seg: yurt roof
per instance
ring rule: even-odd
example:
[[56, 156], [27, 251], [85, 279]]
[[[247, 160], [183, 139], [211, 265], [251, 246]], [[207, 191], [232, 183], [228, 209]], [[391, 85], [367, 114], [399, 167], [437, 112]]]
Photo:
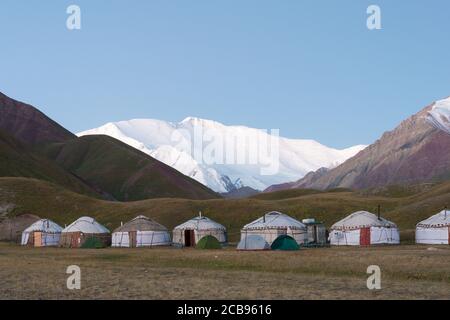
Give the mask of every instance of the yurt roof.
[[114, 232], [119, 232], [140, 231], [168, 231], [167, 228], [155, 221], [145, 216], [141, 215], [137, 217], [128, 222], [114, 230]]
[[61, 233], [63, 229], [63, 228], [54, 222], [50, 220], [46, 219], [42, 219], [37, 221], [24, 230], [25, 233], [34, 232], [34, 231], [52, 233]]
[[353, 213], [341, 220], [335, 223], [331, 228], [332, 230], [355, 229], [371, 227], [383, 227], [387, 228], [396, 227], [396, 224], [381, 217], [379, 219], [377, 215], [366, 211], [359, 211]]
[[88, 217], [81, 217], [65, 228], [64, 228], [62, 232], [64, 233], [69, 232], [81, 232], [89, 234], [94, 234], [109, 233], [110, 231], [106, 228], [97, 222], [94, 218]]
[[266, 214], [262, 217], [248, 224], [243, 227], [244, 230], [252, 230], [273, 229], [289, 228], [292, 229], [306, 229], [305, 225], [299, 221], [285, 214], [278, 212], [274, 211]]
[[204, 216], [198, 216], [182, 224], [175, 227], [174, 229], [187, 230], [185, 229], [202, 230], [221, 230], [225, 231], [226, 229], [224, 226], [216, 222], [211, 219]]
[[450, 226], [450, 210], [444, 210], [427, 219], [422, 221], [417, 224], [418, 227], [443, 227]]

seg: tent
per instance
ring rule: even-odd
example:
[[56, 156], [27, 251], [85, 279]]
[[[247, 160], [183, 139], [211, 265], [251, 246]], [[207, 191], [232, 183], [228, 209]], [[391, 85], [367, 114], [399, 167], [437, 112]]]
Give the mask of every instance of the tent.
[[337, 222], [331, 227], [329, 238], [331, 245], [345, 245], [364, 246], [380, 244], [400, 244], [400, 236], [396, 224], [376, 215], [366, 211], [358, 211]]
[[60, 236], [63, 228], [54, 222], [50, 220], [46, 219], [41, 219], [34, 223], [23, 231], [22, 236], [21, 244], [31, 246], [38, 247], [55, 246], [59, 246]]
[[188, 247], [192, 247], [196, 245], [199, 240], [208, 235], [215, 237], [221, 244], [225, 244], [227, 241], [227, 237], [226, 228], [222, 225], [208, 218], [201, 215], [201, 212], [199, 216], [192, 219], [174, 228], [173, 233], [173, 244]]
[[282, 250], [286, 251], [299, 250], [300, 248], [296, 241], [291, 237], [287, 235], [281, 235], [272, 243], [271, 248], [273, 250]]
[[258, 250], [270, 250], [271, 248], [269, 244], [262, 236], [258, 235], [251, 235], [251, 234], [241, 239], [241, 240], [238, 245], [237, 250], [257, 251]]
[[93, 248], [106, 247], [111, 244], [111, 238], [110, 231], [106, 228], [100, 224], [94, 219], [90, 217], [82, 217], [75, 221], [67, 227], [62, 230], [60, 241], [60, 246], [64, 247], [75, 248]]
[[171, 241], [169, 232], [166, 227], [147, 217], [142, 215], [141, 215], [114, 230], [112, 237], [112, 247], [146, 247], [170, 245]]
[[196, 245], [196, 248], [201, 249], [221, 249], [222, 247], [219, 241], [214, 236], [208, 235], [199, 240]]
[[294, 239], [300, 245], [306, 242], [307, 236], [307, 229], [305, 225], [299, 221], [285, 214], [273, 211], [266, 214], [262, 217], [244, 226], [241, 232], [241, 243], [243, 244], [247, 243], [245, 239], [251, 235], [257, 235], [261, 237], [270, 245], [281, 235], [288, 235]]
[[421, 244], [450, 244], [450, 211], [444, 210], [437, 214], [425, 220], [418, 223], [416, 227], [416, 243]]

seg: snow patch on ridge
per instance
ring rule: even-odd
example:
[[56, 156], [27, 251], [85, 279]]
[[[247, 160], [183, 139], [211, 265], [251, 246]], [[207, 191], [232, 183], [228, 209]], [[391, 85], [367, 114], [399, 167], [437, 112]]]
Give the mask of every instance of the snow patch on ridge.
[[427, 119], [432, 125], [441, 130], [442, 130], [450, 135], [450, 97], [436, 102], [435, 103], [432, 108], [428, 113]]

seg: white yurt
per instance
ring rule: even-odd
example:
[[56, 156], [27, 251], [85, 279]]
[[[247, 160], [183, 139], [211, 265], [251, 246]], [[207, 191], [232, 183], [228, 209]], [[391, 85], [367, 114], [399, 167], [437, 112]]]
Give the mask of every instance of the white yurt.
[[22, 236], [21, 245], [27, 245], [37, 247], [55, 246], [59, 245], [60, 238], [63, 228], [54, 222], [50, 220], [46, 219], [41, 219], [31, 225], [23, 231]]
[[450, 244], [450, 211], [444, 210], [433, 216], [425, 220], [418, 223], [416, 227], [416, 243], [421, 244]]
[[60, 246], [72, 248], [96, 248], [109, 246], [111, 243], [111, 235], [109, 230], [94, 219], [90, 217], [81, 217], [62, 230], [60, 241]]
[[241, 232], [241, 239], [237, 249], [242, 250], [251, 250], [253, 239], [249, 236], [258, 236], [265, 240], [270, 246], [280, 235], [287, 235], [295, 239], [298, 244], [304, 244], [307, 238], [307, 227], [301, 222], [285, 214], [274, 211], [266, 214], [262, 217], [244, 226]]
[[221, 244], [225, 244], [227, 241], [227, 235], [226, 228], [222, 225], [204, 216], [200, 212], [199, 216], [192, 219], [174, 228], [173, 233], [173, 244], [188, 247], [192, 247], [196, 245], [199, 240], [208, 235], [214, 236]]
[[400, 236], [396, 224], [374, 214], [366, 211], [358, 211], [335, 223], [330, 229], [330, 233], [329, 238], [331, 245], [345, 245], [364, 246], [380, 244], [400, 244]]
[[167, 228], [146, 216], [141, 215], [126, 223], [115, 230], [112, 235], [112, 247], [147, 247], [171, 245], [171, 240], [169, 232]]

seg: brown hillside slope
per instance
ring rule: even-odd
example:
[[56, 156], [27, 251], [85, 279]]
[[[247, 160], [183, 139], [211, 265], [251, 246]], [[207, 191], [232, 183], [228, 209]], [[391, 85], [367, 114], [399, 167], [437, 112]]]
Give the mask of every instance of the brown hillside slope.
[[360, 189], [396, 184], [407, 184], [432, 181], [440, 181], [450, 178], [450, 136], [432, 126], [426, 119], [427, 114], [432, 106], [429, 106], [401, 123], [395, 130], [385, 133], [379, 140], [339, 166], [331, 170], [311, 183], [303, 184], [301, 179], [298, 184], [305, 188], [326, 189], [340, 187]]

